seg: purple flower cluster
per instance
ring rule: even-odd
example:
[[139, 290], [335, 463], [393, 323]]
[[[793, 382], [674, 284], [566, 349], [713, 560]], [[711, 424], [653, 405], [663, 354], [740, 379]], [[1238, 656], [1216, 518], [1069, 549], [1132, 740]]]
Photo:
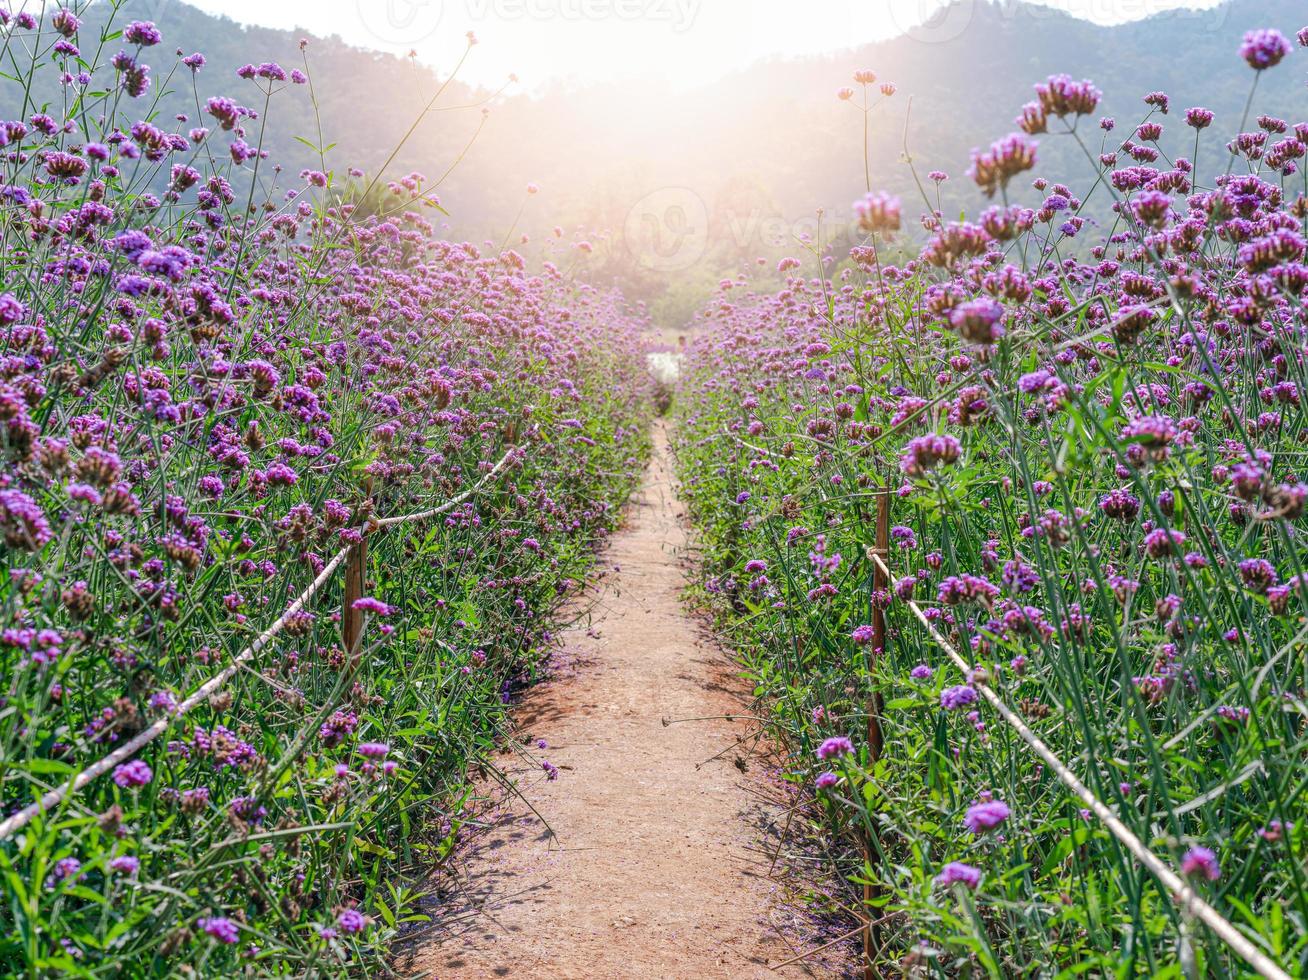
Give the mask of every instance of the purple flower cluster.
[[[432, 183], [419, 173], [375, 175], [331, 163], [296, 173], [271, 158], [310, 103], [307, 69], [256, 59], [206, 92], [206, 56], [168, 45], [158, 24], [143, 19], [115, 24], [115, 3], [0, 12], [17, 87], [0, 125], [0, 220], [9, 272], [0, 295], [0, 534], [8, 564], [1, 591], [0, 651], [5, 677], [0, 736], [17, 761], [0, 776], [6, 818], [124, 744], [138, 749], [75, 793], [82, 822], [43, 823], [40, 846], [7, 856], [17, 873], [61, 892], [28, 922], [44, 960], [103, 975], [172, 972], [191, 962], [218, 976], [255, 969], [253, 938], [300, 963], [317, 954], [301, 937], [332, 908], [341, 936], [367, 929], [372, 890], [316, 874], [341, 858], [351, 820], [379, 836], [396, 831], [397, 760], [410, 757], [410, 743], [473, 746], [501, 720], [498, 698], [551, 649], [559, 601], [581, 577], [642, 469], [650, 387], [640, 356], [647, 320], [612, 288], [590, 288], [549, 257], [570, 243], [545, 246], [540, 257], [441, 238]], [[333, 556], [366, 540], [364, 643], [348, 652], [342, 641], [344, 563]], [[204, 917], [179, 921], [170, 874], [185, 863]], [[458, 508], [400, 531], [377, 522], [464, 496]], [[462, 747], [421, 765], [432, 789], [464, 764]], [[175, 116], [162, 108], [180, 81], [197, 85]], [[18, 949], [0, 953], [0, 973], [31, 971]], [[442, 692], [439, 713], [416, 710], [417, 689]], [[216, 847], [235, 859], [195, 862]]]
[[971, 805], [964, 816], [963, 824], [970, 833], [979, 836], [1003, 824], [1011, 814], [1011, 810], [1007, 804], [999, 800], [987, 800]]
[[938, 601], [947, 605], [957, 605], [974, 602], [989, 605], [1000, 595], [1000, 590], [986, 578], [966, 573], [958, 576], [949, 576], [941, 582], [938, 588]]
[[943, 434], [917, 437], [907, 443], [900, 461], [900, 467], [907, 477], [914, 478], [923, 477], [930, 471], [942, 466], [952, 465], [958, 461], [962, 452], [962, 446], [958, 439], [951, 435]]
[[1277, 66], [1293, 49], [1288, 39], [1278, 30], [1265, 28], [1248, 31], [1245, 35], [1239, 50], [1241, 56], [1250, 67], [1260, 71]]
[[[1307, 205], [1297, 185], [1308, 156], [1308, 122], [1251, 114], [1248, 129], [1213, 147], [1214, 112], [1150, 90], [1135, 120], [1094, 119], [1103, 98], [1092, 82], [1056, 74], [1037, 86], [1010, 135], [973, 154], [971, 174], [982, 194], [1005, 200], [955, 221], [943, 170], [930, 172], [932, 203], [914, 243], [898, 202], [877, 192], [855, 206], [864, 234], [901, 231], [895, 258], [880, 239], [860, 241], [827, 277], [802, 278], [789, 260], [780, 289], [733, 278], [730, 299], [702, 312], [703, 332], [687, 356], [682, 475], [708, 543], [728, 555], [761, 554], [777, 545], [775, 524], [744, 522], [721, 503], [747, 484], [752, 515], [783, 514], [787, 548], [767, 567], [766, 605], [752, 604], [738, 624], [779, 698], [782, 739], [797, 731], [837, 759], [828, 728], [838, 698], [858, 705], [870, 682], [890, 706], [879, 720], [896, 759], [878, 775], [877, 802], [898, 825], [918, 828], [915, 845], [948, 856], [958, 824], [944, 827], [920, 787], [954, 780], [997, 786], [965, 809], [961, 829], [999, 844], [1017, 812], [1033, 813], [1022, 849], [1046, 861], [1063, 843], [1047, 800], [1053, 774], [977, 703], [991, 691], [1074, 768], [1091, 757], [1134, 768], [1145, 732], [1160, 752], [1160, 768], [1111, 780], [1127, 807], [1141, 802], [1147, 782], [1161, 781], [1177, 801], [1235, 779], [1230, 761], [1252, 751], [1289, 786], [1302, 760], [1263, 741], [1295, 694], [1268, 686], [1308, 607], [1308, 575], [1300, 567], [1308, 484], [1303, 462]], [[1289, 833], [1269, 816], [1291, 802], [1268, 784], [1248, 785], [1249, 809], [1214, 828], [1206, 810], [1175, 815], [1182, 833], [1266, 842], [1258, 873], [1230, 886], [1249, 907], [1267, 911], [1295, 880], [1281, 843]], [[1081, 186], [1037, 173], [1035, 138], [1086, 142], [1084, 116], [1098, 123], [1099, 149]], [[834, 827], [848, 826], [865, 775], [850, 767], [812, 773], [819, 790], [850, 784], [823, 801]], [[1011, 886], [1024, 902], [1058, 904], [1081, 871], [1059, 862]], [[1260, 73], [1291, 54], [1290, 40], [1272, 29], [1249, 32], [1239, 56]], [[884, 460], [898, 460], [902, 480], [890, 482], [891, 553], [879, 550]], [[1216, 854], [1198, 846], [1183, 854], [1181, 869], [1195, 881], [1219, 880]], [[936, 872], [937, 884], [977, 889], [982, 868], [954, 861]], [[1077, 883], [1120, 910], [1136, 900], [1096, 876]], [[1118, 866], [1101, 833], [1076, 843], [1096, 868]], [[885, 642], [868, 677], [864, 652], [874, 615], [886, 615]], [[766, 455], [723, 438], [744, 420], [768, 440]], [[917, 907], [921, 879], [885, 885], [906, 908]], [[942, 641], [978, 665], [961, 677], [941, 658]], [[1214, 153], [1233, 164], [1214, 175], [1195, 168]], [[925, 695], [939, 698], [940, 713], [921, 712]], [[844, 554], [838, 575], [826, 575], [827, 560]]]
[[843, 736], [837, 736], [826, 739], [819, 747], [816, 754], [820, 760], [826, 760], [853, 753], [853, 747], [850, 739]]
[[1219, 862], [1215, 853], [1208, 848], [1197, 846], [1188, 850], [1181, 860], [1181, 871], [1188, 877], [1210, 881], [1217, 881], [1221, 875]]
[[142, 760], [133, 760], [118, 766], [113, 772], [113, 781], [122, 788], [140, 788], [150, 783], [153, 777], [152, 769]]
[[968, 684], [948, 687], [941, 691], [940, 698], [940, 704], [943, 709], [952, 711], [977, 702], [978, 694], [973, 686]]
[[975, 891], [979, 886], [983, 877], [982, 871], [974, 866], [961, 862], [950, 862], [944, 866], [938, 875], [934, 879], [937, 884], [943, 887], [959, 885], [971, 891]]

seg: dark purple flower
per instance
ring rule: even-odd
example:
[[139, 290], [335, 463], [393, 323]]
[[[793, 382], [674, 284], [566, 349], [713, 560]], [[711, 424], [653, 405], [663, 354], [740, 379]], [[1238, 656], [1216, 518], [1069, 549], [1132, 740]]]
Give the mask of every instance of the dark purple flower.
[[963, 821], [965, 828], [973, 834], [979, 836], [1005, 822], [1011, 814], [1011, 810], [1007, 804], [999, 800], [989, 800], [973, 804], [967, 811]]
[[1049, 115], [1061, 117], [1093, 114], [1102, 94], [1089, 80], [1076, 81], [1068, 74], [1057, 74], [1049, 77], [1046, 82], [1035, 86], [1040, 105], [1044, 112]]
[[949, 315], [949, 321], [951, 328], [967, 341], [982, 346], [994, 345], [1006, 332], [1001, 322], [1004, 315], [1004, 308], [994, 300], [987, 297], [981, 297], [953, 307]]
[[1239, 50], [1241, 55], [1250, 67], [1260, 71], [1276, 66], [1287, 55], [1291, 52], [1291, 44], [1279, 30], [1268, 28], [1247, 31]]
[[52, 869], [51, 875], [54, 883], [70, 879], [74, 880], [80, 876], [82, 866], [80, 860], [71, 856], [57, 860]]
[[1210, 881], [1217, 881], [1220, 877], [1220, 865], [1216, 854], [1210, 849], [1200, 846], [1195, 846], [1186, 852], [1181, 863], [1181, 872], [1188, 877], [1204, 879]]
[[39, 551], [54, 535], [44, 513], [26, 493], [18, 490], [0, 490], [0, 530], [8, 547], [26, 551]]
[[936, 884], [947, 887], [954, 885], [960, 885], [970, 890], [975, 890], [979, 885], [982, 879], [982, 872], [973, 866], [960, 862], [951, 862], [946, 864], [940, 873], [934, 879]]
[[827, 760], [854, 752], [850, 738], [842, 736], [827, 738], [819, 747], [817, 751], [817, 757], [822, 760]]
[[25, 306], [11, 293], [0, 294], [0, 327], [9, 326], [21, 320], [25, 314]]
[[343, 934], [357, 934], [362, 932], [367, 928], [368, 919], [355, 909], [345, 909], [338, 914], [337, 924]]
[[153, 777], [153, 773], [149, 766], [142, 760], [132, 760], [117, 767], [113, 774], [113, 781], [122, 788], [137, 788], [142, 787], [150, 783]]
[[162, 34], [153, 22], [145, 21], [133, 21], [126, 26], [123, 35], [126, 41], [144, 47], [154, 46], [162, 41]]
[[73, 12], [67, 9], [60, 9], [51, 17], [51, 27], [65, 38], [72, 38], [77, 32], [82, 22]]
[[894, 526], [891, 530], [891, 539], [898, 545], [901, 550], [910, 551], [916, 549], [918, 544], [917, 538], [915, 533], [911, 528], [904, 526]]
[[133, 875], [139, 870], [140, 862], [136, 857], [129, 855], [121, 855], [111, 859], [108, 864], [109, 868], [116, 872], [129, 875]]
[[1275, 567], [1265, 559], [1250, 559], [1239, 562], [1238, 569], [1242, 580], [1248, 589], [1259, 594], [1266, 594], [1269, 588], [1277, 584], [1279, 580], [1279, 576]]
[[225, 944], [235, 944], [239, 939], [239, 928], [234, 921], [226, 917], [199, 918], [197, 925], [210, 936]]
[[971, 602], [977, 602], [988, 605], [1000, 595], [999, 589], [984, 577], [964, 573], [958, 576], [950, 576], [943, 581], [938, 588], [938, 601], [948, 605], [958, 605]]
[[960, 458], [962, 449], [961, 443], [955, 437], [945, 434], [936, 434], [913, 438], [907, 445], [900, 461], [901, 470], [911, 478], [923, 477], [929, 471], [939, 466], [953, 464]]
[[1150, 557], [1156, 559], [1170, 556], [1179, 552], [1181, 545], [1186, 541], [1186, 535], [1182, 532], [1165, 530], [1160, 528], [1150, 532], [1144, 537], [1144, 546], [1147, 553]]
[[1102, 496], [1099, 503], [1101, 511], [1109, 517], [1120, 520], [1132, 520], [1140, 511], [1140, 500], [1128, 491], [1121, 489], [1115, 489]]
[[970, 685], [958, 685], [944, 689], [940, 695], [940, 705], [946, 710], [954, 710], [976, 702], [978, 697], [976, 690]]

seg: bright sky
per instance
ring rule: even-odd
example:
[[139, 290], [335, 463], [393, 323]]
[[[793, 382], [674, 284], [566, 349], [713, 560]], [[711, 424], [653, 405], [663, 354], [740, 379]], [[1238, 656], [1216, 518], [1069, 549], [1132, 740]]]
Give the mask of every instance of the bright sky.
[[[420, 59], [439, 68], [449, 67], [464, 49], [464, 33], [472, 29], [481, 40], [460, 77], [496, 87], [513, 71], [528, 90], [557, 77], [599, 81], [627, 78], [666, 80], [681, 88], [707, 82], [770, 55], [801, 55], [842, 49], [914, 30], [924, 43], [957, 36], [965, 30], [981, 0], [960, 0], [941, 14], [942, 0], [188, 0], [196, 6], [243, 22], [281, 28], [300, 28], [319, 35], [339, 34], [351, 43], [403, 54], [415, 49]], [[1099, 23], [1116, 23], [1186, 7], [1211, 7], [1220, 0], [1036, 0]]]

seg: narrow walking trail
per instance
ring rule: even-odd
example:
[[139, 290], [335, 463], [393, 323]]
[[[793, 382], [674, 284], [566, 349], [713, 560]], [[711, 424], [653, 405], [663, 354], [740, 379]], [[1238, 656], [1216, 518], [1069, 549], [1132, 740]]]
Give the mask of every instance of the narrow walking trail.
[[438, 978], [659, 978], [842, 976], [846, 970], [820, 958], [778, 971], [768, 969], [796, 955], [793, 927], [804, 916], [779, 904], [756, 826], [767, 821], [755, 774], [736, 765], [748, 749], [720, 752], [751, 732], [746, 723], [717, 720], [663, 725], [663, 719], [695, 718], [741, 712], [743, 687], [724, 655], [682, 607], [686, 534], [674, 493], [666, 428], [660, 422], [644, 483], [601, 561], [613, 569], [588, 596], [593, 615], [564, 638], [572, 666], [527, 694], [516, 716], [522, 735], [547, 742], [541, 755], [561, 770], [556, 781], [516, 772], [528, 802], [506, 796], [489, 829], [465, 859], [462, 907], [449, 916], [458, 925], [437, 931], [411, 964]]

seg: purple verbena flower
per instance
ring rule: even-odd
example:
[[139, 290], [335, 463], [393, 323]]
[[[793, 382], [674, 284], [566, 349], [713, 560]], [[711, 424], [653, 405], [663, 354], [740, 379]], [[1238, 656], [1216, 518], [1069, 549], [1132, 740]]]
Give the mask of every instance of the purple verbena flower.
[[121, 855], [113, 858], [109, 861], [108, 865], [111, 870], [123, 874], [132, 875], [136, 874], [140, 866], [140, 862], [138, 858], [130, 855]]
[[140, 788], [150, 783], [153, 777], [153, 773], [150, 767], [143, 761], [138, 759], [119, 765], [114, 771], [112, 779], [121, 788]]
[[976, 702], [978, 697], [977, 693], [974, 687], [970, 685], [958, 685], [944, 689], [940, 695], [940, 705], [946, 710], [954, 710]]
[[239, 941], [239, 928], [234, 921], [226, 917], [209, 917], [199, 919], [196, 924], [208, 935], [225, 944], [233, 944]]
[[853, 753], [852, 741], [847, 737], [841, 736], [836, 736], [827, 739], [820, 745], [816, 753], [818, 758], [825, 761], [840, 756]]
[[946, 887], [954, 885], [960, 885], [970, 890], [975, 890], [979, 885], [983, 876], [981, 870], [962, 862], [950, 862], [944, 866], [940, 873], [934, 879], [936, 884]]
[[1240, 54], [1251, 68], [1260, 71], [1276, 66], [1292, 49], [1289, 41], [1279, 30], [1268, 28], [1247, 31], [1239, 50]]
[[367, 928], [368, 922], [367, 918], [355, 909], [345, 909], [338, 914], [337, 923], [342, 933], [349, 935], [361, 933]]
[[1184, 856], [1181, 863], [1181, 872], [1188, 877], [1216, 881], [1220, 878], [1220, 865], [1216, 854], [1210, 849], [1200, 846], [1196, 846], [1189, 849]]
[[965, 828], [973, 834], [979, 836], [1001, 825], [1007, 820], [1011, 813], [1010, 807], [1004, 802], [999, 800], [988, 800], [974, 804], [967, 810], [963, 821]]

